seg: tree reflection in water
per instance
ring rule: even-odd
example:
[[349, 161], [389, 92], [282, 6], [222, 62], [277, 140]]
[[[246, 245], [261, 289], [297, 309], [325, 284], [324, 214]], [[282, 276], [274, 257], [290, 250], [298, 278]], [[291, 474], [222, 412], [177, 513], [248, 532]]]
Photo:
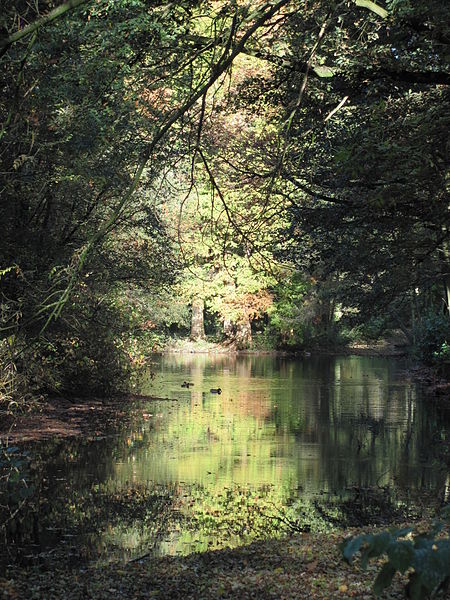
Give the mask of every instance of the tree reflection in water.
[[[33, 496], [7, 526], [7, 536], [24, 555], [34, 556], [42, 550], [61, 549], [74, 559], [132, 558], [148, 552], [175, 554], [242, 544], [257, 538], [282, 535], [291, 530], [323, 530], [341, 524], [351, 524], [350, 515], [369, 519], [398, 518], [410, 510], [412, 493], [438, 501], [445, 494], [446, 472], [432, 448], [434, 436], [448, 435], [449, 422], [421, 400], [415, 386], [401, 372], [402, 365], [392, 359], [362, 357], [310, 358], [298, 361], [266, 356], [177, 355], [155, 358], [156, 377], [143, 383], [141, 392], [178, 401], [140, 403], [138, 423], [99, 441], [70, 440], [34, 446], [32, 466]], [[221, 387], [222, 395], [209, 394], [209, 389]], [[182, 387], [183, 380], [195, 384], [188, 388]], [[383, 516], [378, 509], [385, 506]]]

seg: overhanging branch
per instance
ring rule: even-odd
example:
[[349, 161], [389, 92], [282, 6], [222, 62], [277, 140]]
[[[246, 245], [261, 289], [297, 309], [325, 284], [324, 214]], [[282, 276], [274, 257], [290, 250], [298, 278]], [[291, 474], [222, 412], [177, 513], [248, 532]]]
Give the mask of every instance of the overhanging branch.
[[[196, 91], [180, 108], [176, 110], [163, 126], [159, 130], [148, 145], [138, 164], [130, 186], [111, 215], [89, 240], [81, 252], [68, 283], [58, 300], [52, 304], [53, 307], [40, 333], [45, 331], [52, 320], [59, 317], [65, 304], [68, 300], [86, 260], [92, 250], [109, 232], [121, 214], [124, 208], [136, 191], [145, 168], [152, 155], [159, 143], [171, 129], [195, 104], [214, 84], [226, 71], [232, 64], [235, 58], [244, 51], [245, 45], [257, 30], [269, 20], [284, 6], [291, 0], [280, 0], [275, 5], [266, 4], [262, 9], [268, 9], [258, 17], [230, 52], [228, 56], [222, 54], [219, 64], [215, 65], [207, 82]], [[73, 0], [81, 3], [82, 0]]]
[[69, 11], [74, 9], [83, 4], [87, 3], [90, 0], [68, 0], [39, 19], [4, 38], [0, 39], [0, 57], [4, 54], [10, 46], [24, 37], [29, 35], [48, 23], [58, 18]]

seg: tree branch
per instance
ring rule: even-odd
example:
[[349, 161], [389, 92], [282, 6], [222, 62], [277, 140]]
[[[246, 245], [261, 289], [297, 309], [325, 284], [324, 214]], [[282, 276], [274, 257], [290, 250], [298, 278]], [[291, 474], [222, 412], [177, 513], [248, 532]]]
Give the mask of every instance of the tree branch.
[[[213, 68], [208, 81], [195, 92], [182, 106], [178, 108], [154, 136], [152, 140], [148, 145], [139, 163], [129, 188], [122, 198], [117, 207], [106, 221], [88, 241], [81, 252], [68, 283], [59, 300], [52, 304], [53, 307], [40, 333], [45, 331], [52, 320], [59, 317], [67, 301], [88, 256], [91, 251], [102, 238], [107, 235], [136, 190], [146, 166], [159, 142], [164, 138], [176, 122], [188, 112], [195, 104], [213, 85], [232, 64], [237, 55], [243, 52], [245, 45], [255, 32], [277, 13], [281, 8], [290, 2], [290, 0], [280, 0], [274, 5], [267, 4], [262, 8], [268, 8], [249, 28], [236, 45], [227, 58], [221, 57], [222, 62]], [[83, 0], [73, 0], [79, 3]]]
[[11, 45], [26, 36], [34, 32], [41, 27], [65, 14], [67, 12], [74, 9], [90, 0], [68, 0], [65, 3], [57, 7], [39, 19], [19, 30], [0, 40], [0, 58], [6, 52]]
[[[429, 85], [450, 85], [450, 73], [443, 71], [430, 71], [432, 70], [419, 71], [399, 70], [387, 68], [380, 68], [375, 70], [359, 70], [357, 77], [358, 80], [373, 80], [382, 77], [388, 77], [396, 81]], [[328, 83], [343, 73], [335, 67], [328, 65], [322, 65], [318, 68], [309, 66], [307, 62], [289, 62], [283, 57], [272, 54], [251, 49], [243, 49], [241, 53], [275, 64], [280, 67], [284, 67], [289, 68], [293, 71], [304, 74], [308, 72], [308, 76], [315, 79], [325, 79]], [[219, 45], [225, 45], [227, 40], [224, 36], [218, 37], [213, 43], [205, 36], [195, 36], [191, 34], [187, 39], [195, 44], [195, 48], [199, 48], [204, 44], [209, 47]]]
[[320, 192], [314, 190], [310, 188], [291, 175], [283, 171], [282, 175], [297, 188], [304, 192], [308, 195], [331, 203], [338, 204], [346, 206], [351, 206], [352, 203], [349, 201], [341, 198], [333, 197], [326, 195]]

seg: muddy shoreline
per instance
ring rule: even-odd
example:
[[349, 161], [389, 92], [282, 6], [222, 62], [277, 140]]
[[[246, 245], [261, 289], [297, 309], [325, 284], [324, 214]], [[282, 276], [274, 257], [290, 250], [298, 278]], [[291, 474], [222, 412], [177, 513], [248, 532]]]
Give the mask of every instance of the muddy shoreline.
[[352, 355], [361, 356], [396, 357], [406, 356], [408, 353], [408, 347], [403, 343], [396, 343], [396, 341], [384, 340], [372, 343], [358, 342], [354, 342], [348, 345], [338, 346], [320, 346], [302, 350], [296, 349], [260, 349], [246, 350], [238, 349], [232, 344], [225, 344], [201, 341], [182, 340], [175, 344], [170, 344], [161, 350], [158, 354], [230, 354], [240, 356], [273, 356], [298, 358], [314, 356], [348, 356]]
[[54, 398], [46, 400], [34, 410], [14, 417], [9, 415], [0, 422], [0, 441], [4, 443], [31, 442], [59, 438], [81, 437], [92, 439], [105, 435], [119, 428], [121, 424], [129, 423], [133, 418], [132, 402], [136, 403], [136, 399], [131, 395], [118, 398], [100, 399], [76, 399]]

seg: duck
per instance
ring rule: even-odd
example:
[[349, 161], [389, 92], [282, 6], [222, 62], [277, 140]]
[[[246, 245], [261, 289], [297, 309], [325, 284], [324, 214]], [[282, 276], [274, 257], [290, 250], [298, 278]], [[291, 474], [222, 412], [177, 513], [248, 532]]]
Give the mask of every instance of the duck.
[[184, 381], [181, 385], [182, 388], [188, 388], [194, 385], [193, 383]]
[[210, 393], [215, 394], [221, 394], [222, 392], [221, 388], [211, 388], [210, 391]]

